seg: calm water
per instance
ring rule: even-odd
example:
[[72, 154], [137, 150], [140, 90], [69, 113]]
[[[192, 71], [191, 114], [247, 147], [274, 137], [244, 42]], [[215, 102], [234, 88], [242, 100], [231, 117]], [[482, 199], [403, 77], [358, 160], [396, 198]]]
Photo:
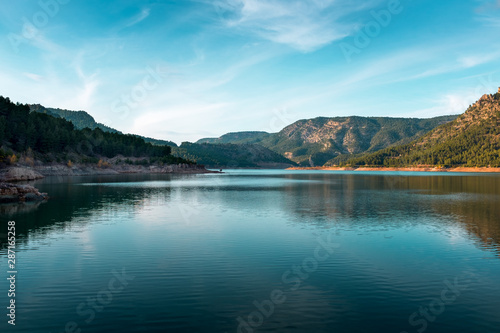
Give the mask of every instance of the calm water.
[[[0, 279], [0, 332], [187, 332], [500, 332], [500, 176], [487, 174], [371, 173], [284, 171], [230, 171], [224, 174], [177, 176], [134, 176], [46, 179], [35, 185], [52, 196], [48, 202], [38, 205], [1, 206], [1, 233], [5, 233], [8, 220], [16, 220], [18, 239], [17, 257], [16, 328], [7, 325], [8, 285], [5, 278]], [[4, 248], [0, 253], [0, 277], [6, 276], [7, 256]]]

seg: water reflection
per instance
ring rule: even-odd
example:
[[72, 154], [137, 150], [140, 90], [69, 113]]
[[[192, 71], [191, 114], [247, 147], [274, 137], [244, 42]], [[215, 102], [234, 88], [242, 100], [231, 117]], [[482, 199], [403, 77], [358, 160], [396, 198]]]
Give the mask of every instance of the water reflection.
[[[18, 221], [21, 289], [18, 332], [61, 332], [69, 320], [75, 320], [85, 332], [203, 332], [236, 332], [238, 323], [235, 319], [255, 311], [254, 300], [266, 300], [273, 289], [290, 290], [293, 284], [282, 282], [283, 273], [313, 255], [318, 236], [332, 235], [341, 247], [302, 283], [301, 288], [287, 294], [287, 299], [261, 327], [262, 332], [398, 332], [409, 329], [408, 316], [439, 294], [444, 281], [472, 271], [478, 277], [471, 289], [433, 323], [428, 332], [492, 331], [500, 325], [498, 281], [500, 261], [481, 259], [493, 258], [499, 247], [499, 177], [495, 175], [398, 174], [259, 171], [232, 171], [222, 175], [135, 175], [77, 178], [47, 179], [34, 184], [52, 197], [48, 202], [36, 206], [3, 208], [4, 217]], [[110, 270], [123, 268], [138, 277], [89, 325], [76, 310], [79, 304], [96, 295], [110, 279]], [[1, 290], [5, 290], [6, 282], [0, 281]]]
[[[279, 208], [283, 214], [292, 214], [296, 223], [322, 228], [358, 228], [378, 230], [410, 227], [414, 217], [424, 215], [433, 216], [445, 226], [455, 224], [462, 228], [484, 248], [500, 253], [500, 177], [496, 175], [447, 174], [407, 173], [386, 173], [276, 172], [272, 173], [230, 172], [224, 175], [124, 175], [114, 176], [49, 178], [34, 184], [50, 194], [51, 200], [43, 203], [0, 205], [0, 214], [6, 218], [19, 220], [18, 229], [21, 242], [29, 233], [44, 235], [54, 228], [65, 228], [69, 223], [83, 225], [92, 222], [92, 216], [96, 214], [114, 216], [125, 213], [133, 213], [152, 201], [159, 205], [166, 205], [171, 199], [173, 190], [186, 203], [190, 214], [197, 213], [225, 203], [238, 206], [240, 210], [255, 213], [256, 207], [260, 207], [262, 214]], [[233, 193], [242, 191], [246, 192], [244, 198]], [[5, 240], [5, 235], [0, 240], [0, 246]]]

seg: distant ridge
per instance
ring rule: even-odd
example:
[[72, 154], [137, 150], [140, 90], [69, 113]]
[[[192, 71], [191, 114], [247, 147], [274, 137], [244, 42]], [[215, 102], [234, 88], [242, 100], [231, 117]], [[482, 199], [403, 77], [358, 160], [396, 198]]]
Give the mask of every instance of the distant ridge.
[[79, 129], [88, 128], [93, 129], [98, 128], [105, 132], [114, 133], [122, 133], [117, 130], [100, 123], [96, 122], [94, 118], [91, 115], [84, 111], [75, 111], [63, 109], [53, 108], [47, 108], [39, 104], [34, 104], [29, 106], [31, 112], [36, 112], [41, 113], [48, 114], [57, 118], [62, 118], [72, 122], [75, 128]]
[[202, 143], [203, 144], [184, 142], [177, 148], [172, 148], [172, 154], [177, 157], [189, 159], [203, 165], [213, 168], [286, 168], [296, 166], [296, 164], [283, 156], [257, 144], [236, 144], [220, 143], [216, 144]]
[[[81, 129], [86, 128], [93, 129], [98, 128], [105, 132], [114, 133], [118, 133], [123, 134], [123, 133], [115, 129], [105, 125], [101, 123], [96, 122], [94, 118], [91, 115], [84, 111], [75, 111], [63, 109], [53, 108], [47, 108], [39, 104], [30, 105], [30, 112], [37, 112], [51, 115], [57, 118], [62, 118], [71, 122], [77, 129]], [[176, 147], [178, 146], [175, 143], [170, 141], [155, 139], [138, 135], [133, 135], [143, 139], [145, 141], [159, 146], [166, 145]]]
[[241, 132], [234, 132], [228, 133], [218, 138], [206, 138], [198, 140], [196, 143], [200, 144], [203, 143], [219, 144], [220, 143], [245, 144], [255, 143], [259, 142], [263, 139], [271, 135], [272, 134], [262, 131], [245, 131]]

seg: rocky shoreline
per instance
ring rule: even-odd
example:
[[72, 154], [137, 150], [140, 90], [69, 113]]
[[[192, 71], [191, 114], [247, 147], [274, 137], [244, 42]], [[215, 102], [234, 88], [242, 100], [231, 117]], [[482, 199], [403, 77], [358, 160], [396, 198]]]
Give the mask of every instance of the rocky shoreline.
[[13, 184], [12, 182], [22, 182], [35, 180], [43, 178], [47, 176], [73, 176], [104, 175], [129, 174], [133, 173], [144, 174], [193, 174], [218, 173], [215, 171], [211, 171], [200, 165], [180, 164], [159, 166], [157, 165], [148, 166], [128, 165], [115, 165], [104, 167], [99, 167], [95, 165], [84, 165], [86, 164], [68, 166], [63, 164], [50, 164], [48, 165], [40, 165], [32, 167], [16, 166], [0, 169], [0, 203], [13, 203], [18, 202], [41, 201], [49, 199], [47, 193], [40, 193], [38, 189], [30, 185]]
[[20, 202], [41, 201], [49, 199], [47, 193], [42, 193], [34, 187], [30, 185], [22, 185], [6, 183], [0, 183], [0, 203], [13, 203]]
[[114, 165], [106, 167], [99, 167], [95, 165], [84, 165], [86, 164], [68, 166], [64, 164], [50, 164], [31, 167], [16, 166], [0, 169], [0, 182], [7, 182], [28, 181], [40, 179], [49, 176], [77, 176], [100, 175], [108, 175], [136, 173], [150, 174], [154, 173], [161, 174], [163, 173], [168, 174], [192, 174], [215, 173], [217, 172], [208, 170], [203, 166], [198, 165], [180, 164], [160, 166], [156, 165], [149, 166], [129, 165]]
[[43, 177], [46, 176], [76, 176], [99, 175], [104, 175], [127, 174], [133, 173], [144, 174], [195, 174], [214, 173], [214, 171], [207, 170], [204, 166], [198, 165], [182, 164], [166, 165], [162, 166], [156, 165], [147, 166], [133, 165], [113, 165], [106, 167], [99, 167], [95, 165], [74, 165], [70, 167], [63, 164], [51, 164], [49, 165], [37, 166], [32, 169]]

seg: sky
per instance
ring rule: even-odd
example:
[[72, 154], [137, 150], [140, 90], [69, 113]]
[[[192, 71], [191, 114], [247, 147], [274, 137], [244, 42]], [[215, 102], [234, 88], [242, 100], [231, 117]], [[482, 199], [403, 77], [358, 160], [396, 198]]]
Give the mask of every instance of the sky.
[[0, 8], [0, 94], [16, 102], [42, 105], [48, 107], [87, 111], [98, 121], [126, 133], [133, 133], [176, 142], [195, 141], [204, 137], [217, 137], [228, 132], [256, 130], [276, 132], [297, 120], [318, 117], [352, 116], [429, 117], [461, 113], [483, 94], [497, 92], [500, 82], [500, 0], [211, 0], [17, 0]]

